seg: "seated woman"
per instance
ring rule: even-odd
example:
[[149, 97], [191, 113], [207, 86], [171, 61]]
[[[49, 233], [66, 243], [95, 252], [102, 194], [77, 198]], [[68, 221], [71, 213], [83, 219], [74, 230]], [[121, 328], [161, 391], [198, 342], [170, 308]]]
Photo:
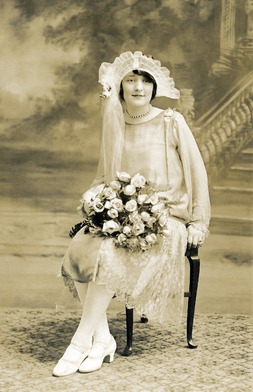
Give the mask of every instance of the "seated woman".
[[[85, 223], [72, 240], [63, 260], [62, 273], [65, 280], [73, 282], [83, 308], [80, 323], [65, 353], [53, 370], [53, 376], [63, 376], [79, 371], [84, 373], [98, 370], [106, 358], [111, 362], [114, 358], [116, 343], [109, 330], [106, 313], [107, 308], [115, 293], [118, 300], [123, 300], [127, 306], [148, 317], [150, 321], [162, 323], [179, 322], [182, 314], [184, 291], [184, 274], [185, 264], [184, 257], [187, 245], [195, 247], [203, 243], [208, 232], [210, 209], [207, 176], [201, 156], [193, 136], [182, 115], [173, 109], [162, 110], [151, 105], [152, 100], [158, 95], [178, 100], [179, 94], [167, 68], [161, 66], [160, 62], [137, 51], [122, 53], [112, 64], [102, 63], [99, 70], [99, 80], [103, 87], [103, 128], [100, 159], [97, 177], [91, 187], [83, 196], [81, 210], [86, 218]], [[94, 220], [100, 215], [103, 210], [103, 221], [97, 227]]]

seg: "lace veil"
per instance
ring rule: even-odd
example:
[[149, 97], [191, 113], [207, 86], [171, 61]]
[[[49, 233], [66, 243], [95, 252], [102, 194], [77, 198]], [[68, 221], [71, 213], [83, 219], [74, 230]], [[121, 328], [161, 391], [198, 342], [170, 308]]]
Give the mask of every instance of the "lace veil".
[[170, 76], [170, 72], [166, 67], [162, 67], [160, 61], [156, 60], [137, 51], [133, 53], [129, 51], [123, 53], [115, 59], [113, 63], [109, 63], [103, 62], [99, 69], [99, 82], [103, 87], [101, 98], [103, 99], [102, 110], [103, 121], [102, 130], [102, 138], [100, 158], [98, 168], [97, 177], [99, 180], [107, 183], [114, 179], [116, 171], [120, 171], [122, 153], [124, 142], [124, 130], [125, 126], [123, 112], [123, 108], [119, 97], [120, 85], [122, 80], [126, 74], [136, 69], [147, 72], [153, 76], [157, 84], [157, 92], [156, 96], [160, 97], [162, 96], [174, 99], [180, 98], [180, 92], [175, 88], [174, 81]]

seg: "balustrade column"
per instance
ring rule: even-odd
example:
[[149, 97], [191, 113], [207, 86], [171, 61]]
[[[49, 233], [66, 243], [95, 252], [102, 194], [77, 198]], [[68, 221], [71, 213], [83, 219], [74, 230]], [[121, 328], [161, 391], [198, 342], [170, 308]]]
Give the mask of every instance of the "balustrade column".
[[253, 0], [247, 0], [246, 3], [245, 9], [247, 16], [247, 38], [249, 38], [253, 39]]
[[221, 24], [220, 43], [220, 47], [221, 55], [225, 54], [229, 51], [233, 49], [235, 45], [235, 0], [222, 0], [221, 19]]

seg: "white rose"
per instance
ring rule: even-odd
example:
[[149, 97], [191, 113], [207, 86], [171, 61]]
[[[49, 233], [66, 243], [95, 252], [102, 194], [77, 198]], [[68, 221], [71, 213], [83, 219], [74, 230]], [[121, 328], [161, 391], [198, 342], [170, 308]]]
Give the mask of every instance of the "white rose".
[[110, 201], [106, 201], [105, 206], [104, 204], [104, 208], [109, 209], [112, 207], [112, 203]]
[[120, 181], [128, 183], [126, 182], [130, 182], [131, 178], [131, 177], [128, 173], [124, 172], [117, 172], [117, 176]]
[[112, 189], [117, 191], [121, 189], [121, 185], [119, 181], [115, 180], [116, 181], [112, 181], [110, 182], [110, 186]]
[[136, 190], [135, 186], [131, 185], [127, 185], [124, 189], [124, 194], [128, 196], [129, 196], [133, 195], [136, 191]]
[[145, 229], [145, 227], [143, 223], [138, 223], [134, 225], [133, 228], [133, 232], [135, 235], [139, 235], [143, 233]]
[[111, 204], [112, 208], [113, 208], [120, 212], [123, 211], [124, 207], [123, 206], [122, 200], [117, 198], [116, 198], [112, 200], [111, 199]]
[[104, 210], [104, 206], [100, 198], [95, 198], [95, 199], [92, 206], [93, 206], [94, 211], [97, 212], [102, 212]]
[[127, 202], [125, 206], [125, 209], [130, 212], [132, 212], [136, 210], [137, 206], [137, 202], [135, 200], [131, 200]]
[[147, 221], [147, 225], [150, 227], [152, 227], [155, 222], [156, 224], [156, 219], [153, 217], [149, 217], [151, 218]]
[[148, 197], [148, 195], [146, 194], [140, 194], [139, 196], [138, 194], [137, 200], [138, 204], [142, 205], [146, 200]]
[[145, 211], [143, 211], [143, 213], [142, 211], [140, 215], [141, 217], [144, 222], [148, 222], [150, 218], [150, 214]]
[[82, 201], [89, 203], [96, 198], [96, 196], [102, 192], [105, 186], [105, 184], [101, 184], [97, 186], [93, 188], [92, 188], [85, 192], [82, 196]]
[[110, 218], [111, 217], [113, 219], [114, 219], [118, 217], [118, 211], [113, 208], [112, 208], [108, 210], [108, 214]]
[[154, 205], [158, 203], [159, 199], [158, 195], [155, 193], [151, 195], [146, 199], [145, 203], [152, 203], [150, 204]]
[[135, 186], [137, 188], [142, 188], [144, 187], [146, 183], [146, 178], [139, 174], [136, 174], [131, 180], [131, 184]]
[[157, 204], [152, 206], [151, 211], [153, 213], [157, 213], [163, 211], [165, 207], [164, 203], [160, 202], [158, 203]]
[[106, 187], [108, 188], [104, 188], [103, 193], [104, 197], [110, 200], [115, 198], [116, 196], [116, 192], [110, 187]]
[[150, 234], [145, 237], [145, 241], [146, 240], [148, 244], [152, 245], [156, 243], [157, 239], [156, 235], [153, 233]]
[[127, 238], [125, 234], [122, 233], [118, 235], [120, 236], [117, 237], [117, 241], [120, 245], [124, 244], [127, 240]]
[[110, 221], [105, 222], [103, 225], [102, 231], [106, 233], [112, 234], [113, 233], [117, 231], [119, 231], [120, 227], [118, 223], [117, 224], [114, 220], [110, 220]]
[[131, 227], [129, 226], [124, 226], [123, 229], [123, 233], [127, 236], [131, 235], [132, 231]]
[[129, 219], [131, 223], [142, 223], [142, 220], [140, 216], [137, 211], [135, 211], [130, 214], [129, 215]]

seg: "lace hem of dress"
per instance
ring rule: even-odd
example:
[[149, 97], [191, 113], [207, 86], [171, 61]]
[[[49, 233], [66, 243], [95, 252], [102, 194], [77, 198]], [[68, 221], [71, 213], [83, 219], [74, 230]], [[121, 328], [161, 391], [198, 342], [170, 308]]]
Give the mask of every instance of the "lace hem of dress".
[[155, 246], [148, 251], [142, 252], [133, 252], [132, 255], [123, 249], [116, 249], [112, 241], [104, 241], [99, 254], [99, 266], [97, 276], [95, 282], [105, 285], [116, 294], [116, 299], [124, 302], [128, 308], [135, 308], [138, 314], [146, 314], [150, 321], [157, 322], [161, 324], [174, 323], [180, 323], [182, 317], [184, 293], [184, 288], [185, 252], [187, 239], [185, 226], [181, 223], [169, 218], [166, 230], [166, 236], [162, 237], [160, 243]]
[[65, 273], [63, 266], [62, 265], [61, 271], [61, 275], [63, 279], [63, 281], [66, 287], [68, 287], [68, 288], [70, 292], [73, 296], [75, 298], [79, 300], [78, 292], [77, 291], [75, 285], [74, 280]]

